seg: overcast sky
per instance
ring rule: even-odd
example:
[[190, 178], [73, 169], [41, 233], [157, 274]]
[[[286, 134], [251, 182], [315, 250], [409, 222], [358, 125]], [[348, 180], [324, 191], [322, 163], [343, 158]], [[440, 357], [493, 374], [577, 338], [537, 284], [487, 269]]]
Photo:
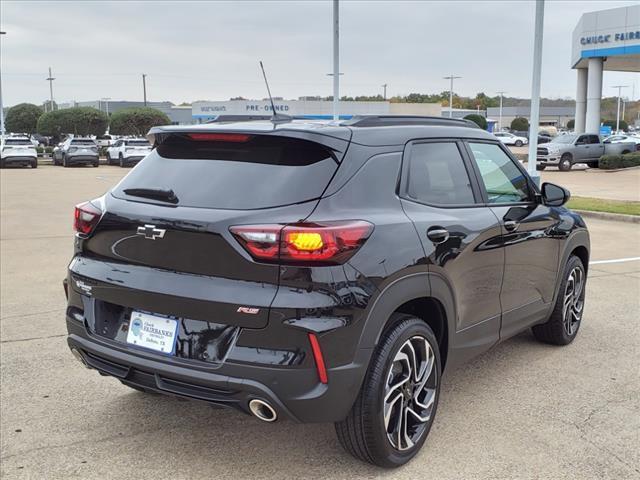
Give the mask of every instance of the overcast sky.
[[[128, 100], [142, 100], [141, 73], [147, 73], [148, 100], [160, 101], [226, 100], [234, 96], [262, 99], [266, 94], [257, 62], [263, 59], [274, 95], [289, 99], [304, 95], [331, 95], [331, 78], [325, 75], [332, 70], [332, 5], [330, 1], [191, 2], [149, 1], [139, 2], [57, 1], [38, 2], [1, 0], [0, 7], [1, 39], [2, 90], [5, 107], [22, 102], [40, 103], [49, 97], [47, 67], [53, 67], [55, 101], [94, 100], [103, 97]], [[341, 39], [341, 95], [382, 94], [382, 84], [388, 83], [388, 96], [413, 92], [432, 93], [448, 90], [448, 81], [441, 78], [452, 73], [464, 77], [456, 82], [455, 91], [466, 96], [505, 90], [507, 96], [530, 97], [535, 5], [534, 1], [463, 1], [433, 2], [342, 1], [340, 9]], [[638, 3], [633, 1], [547, 1], [545, 11], [542, 92], [547, 97], [575, 97], [575, 71], [570, 69], [571, 34], [582, 13]], [[640, 74], [604, 72], [603, 95], [615, 95], [612, 85], [635, 83], [635, 98], [640, 97]]]

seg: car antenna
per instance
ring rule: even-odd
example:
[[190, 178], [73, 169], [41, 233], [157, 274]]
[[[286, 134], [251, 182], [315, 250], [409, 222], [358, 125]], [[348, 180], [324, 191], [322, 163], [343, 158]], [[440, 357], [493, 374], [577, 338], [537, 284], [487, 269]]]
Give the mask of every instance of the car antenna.
[[268, 82], [262, 61], [259, 61], [260, 66], [262, 71], [268, 94], [272, 109], [273, 114], [271, 120], [274, 124], [277, 123], [289, 122], [294, 119], [287, 115], [280, 114], [276, 111], [272, 95], [271, 94]]

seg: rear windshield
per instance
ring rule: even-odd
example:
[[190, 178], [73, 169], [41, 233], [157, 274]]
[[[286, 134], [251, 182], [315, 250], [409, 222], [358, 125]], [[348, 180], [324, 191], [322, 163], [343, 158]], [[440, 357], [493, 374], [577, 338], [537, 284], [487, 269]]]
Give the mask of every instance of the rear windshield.
[[126, 145], [131, 146], [150, 146], [150, 143], [146, 140], [129, 140], [125, 142]]
[[27, 139], [10, 139], [10, 138], [5, 140], [5, 144], [8, 145], [32, 145], [31, 141]]
[[177, 198], [179, 206], [230, 209], [252, 209], [273, 207], [298, 203], [320, 197], [338, 166], [329, 149], [312, 141], [281, 137], [261, 135], [226, 134], [220, 135], [223, 140], [210, 140], [199, 134], [170, 136], [134, 168], [113, 191], [114, 196], [134, 201], [155, 202], [146, 198], [134, 197], [123, 192], [128, 189], [151, 189], [172, 190]]
[[95, 145], [95, 143], [93, 140], [89, 139], [79, 139], [75, 140], [72, 140], [71, 143], [73, 145]]

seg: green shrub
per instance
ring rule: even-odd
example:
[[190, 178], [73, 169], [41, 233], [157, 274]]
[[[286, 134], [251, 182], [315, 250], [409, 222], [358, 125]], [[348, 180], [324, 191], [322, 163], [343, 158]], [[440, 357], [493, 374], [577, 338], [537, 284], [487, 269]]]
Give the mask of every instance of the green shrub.
[[30, 134], [35, 132], [38, 119], [43, 113], [41, 108], [33, 104], [27, 103], [22, 103], [9, 108], [6, 115], [5, 124], [6, 129], [8, 132], [19, 133], [26, 133]]
[[50, 146], [46, 146], [44, 150], [46, 152], [44, 153], [51, 154], [53, 152], [53, 148], [55, 147]]
[[572, 119], [568, 121], [566, 126], [568, 130], [573, 130], [575, 126], [575, 121], [576, 120]]
[[[604, 126], [608, 126], [612, 128], [615, 132], [616, 126], [616, 120], [606, 120], [602, 122], [603, 127]], [[620, 130], [627, 131], [628, 131], [628, 123], [625, 121], [621, 119], [619, 122], [619, 126]]]
[[480, 115], [476, 114], [470, 114], [466, 116], [465, 115], [464, 119], [472, 121], [482, 129], [485, 130], [487, 129], [487, 123], [486, 118]]
[[631, 154], [617, 155], [606, 155], [601, 157], [599, 161], [599, 168], [604, 169], [613, 169], [628, 168], [638, 166], [640, 166], [640, 153], [629, 153]]
[[37, 148], [36, 146], [36, 151], [39, 155], [40, 154], [44, 153], [44, 147], [42, 147], [38, 146]]
[[529, 129], [529, 123], [527, 119], [522, 117], [517, 117], [511, 122], [510, 129], [516, 131], [528, 131]]
[[77, 107], [53, 111], [41, 115], [37, 123], [37, 129], [39, 134], [57, 137], [63, 134], [72, 134], [82, 136], [96, 135], [95, 136], [103, 135], [107, 127], [108, 122], [108, 118], [105, 113], [90, 107]]
[[129, 135], [142, 136], [146, 135], [151, 127], [170, 124], [170, 119], [162, 112], [156, 109], [148, 107], [136, 107], [119, 110], [111, 115], [110, 124], [110, 133], [117, 135]]

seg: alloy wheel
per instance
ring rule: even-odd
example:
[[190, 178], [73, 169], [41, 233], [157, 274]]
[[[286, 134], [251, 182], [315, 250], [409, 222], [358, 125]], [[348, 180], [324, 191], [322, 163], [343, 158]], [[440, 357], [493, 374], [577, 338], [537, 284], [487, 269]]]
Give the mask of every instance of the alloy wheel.
[[575, 267], [571, 271], [567, 280], [565, 288], [562, 315], [563, 313], [563, 324], [565, 331], [568, 336], [572, 336], [575, 332], [582, 316], [584, 304], [584, 292], [585, 280], [584, 271], [579, 267]]
[[389, 442], [397, 450], [407, 450], [413, 447], [424, 433], [431, 417], [435, 402], [438, 379], [434, 353], [427, 339], [417, 334], [405, 342], [397, 352], [389, 369], [386, 379], [383, 403], [383, 420]]

